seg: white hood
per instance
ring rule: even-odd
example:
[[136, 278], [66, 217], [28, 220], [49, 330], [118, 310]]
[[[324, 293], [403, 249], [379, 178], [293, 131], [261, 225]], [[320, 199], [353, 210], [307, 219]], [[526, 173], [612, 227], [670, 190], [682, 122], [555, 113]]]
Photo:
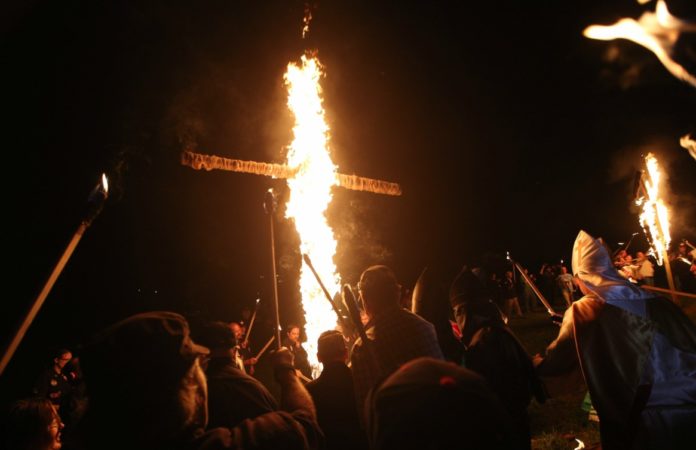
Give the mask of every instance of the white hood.
[[626, 301], [643, 300], [654, 296], [641, 289], [620, 275], [614, 267], [608, 250], [601, 239], [595, 239], [586, 232], [581, 230], [575, 241], [572, 256], [572, 267], [573, 275], [578, 277], [597, 298], [611, 304], [622, 303]]

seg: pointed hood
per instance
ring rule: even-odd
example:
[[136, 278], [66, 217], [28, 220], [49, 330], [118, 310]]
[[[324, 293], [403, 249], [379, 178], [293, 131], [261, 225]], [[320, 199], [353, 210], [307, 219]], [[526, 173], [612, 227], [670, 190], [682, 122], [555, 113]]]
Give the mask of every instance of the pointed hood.
[[586, 232], [581, 230], [575, 241], [572, 256], [572, 267], [573, 275], [583, 281], [588, 289], [599, 299], [609, 303], [634, 299], [644, 299], [652, 296], [620, 275], [614, 267], [609, 253], [601, 239], [595, 239]]

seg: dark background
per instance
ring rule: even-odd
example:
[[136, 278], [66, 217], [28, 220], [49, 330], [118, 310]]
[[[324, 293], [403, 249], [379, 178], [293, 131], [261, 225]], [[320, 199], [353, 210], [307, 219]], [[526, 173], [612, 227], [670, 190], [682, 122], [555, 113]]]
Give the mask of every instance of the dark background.
[[[10, 206], [5, 212], [5, 290], [1, 321], [3, 341], [8, 341], [83, 218], [88, 194], [106, 171], [112, 190], [103, 210], [85, 234], [2, 378], [3, 395], [22, 396], [55, 347], [74, 348], [102, 326], [136, 312], [158, 308], [229, 321], [259, 296], [262, 313], [268, 313], [272, 301], [269, 224], [261, 203], [269, 186], [286, 195], [284, 181], [246, 174], [196, 171], [180, 165], [179, 154], [186, 148], [233, 158], [281, 163], [291, 139], [292, 118], [287, 110], [282, 74], [307, 49], [317, 50], [326, 72], [323, 86], [333, 159], [342, 172], [399, 182], [405, 194], [394, 197], [337, 189], [328, 215], [339, 242], [336, 264], [344, 282], [355, 283], [364, 267], [379, 262], [392, 266], [405, 286], [411, 286], [426, 265], [448, 280], [467, 262], [501, 258], [507, 251], [535, 271], [542, 262], [568, 261], [574, 239], [581, 228], [614, 244], [641, 230], [632, 203], [634, 174], [648, 150], [654, 152], [668, 175], [673, 240], [695, 239], [695, 162], [679, 144], [680, 137], [696, 129], [696, 89], [672, 76], [651, 52], [627, 41], [603, 42], [584, 38], [581, 31], [590, 24], [609, 24], [651, 8], [629, 1], [372, 2], [319, 2], [313, 5], [310, 32], [304, 41], [300, 34], [305, 5], [299, 1], [65, 1], [8, 2], [2, 15], [4, 187]], [[298, 237], [280, 216], [276, 224], [282, 322], [300, 319], [297, 277], [300, 263]], [[693, 14], [687, 1], [673, 2], [674, 12]], [[686, 53], [695, 51], [693, 35], [679, 42]], [[643, 234], [634, 239], [633, 250], [647, 249]], [[683, 63], [693, 70], [694, 59]]]

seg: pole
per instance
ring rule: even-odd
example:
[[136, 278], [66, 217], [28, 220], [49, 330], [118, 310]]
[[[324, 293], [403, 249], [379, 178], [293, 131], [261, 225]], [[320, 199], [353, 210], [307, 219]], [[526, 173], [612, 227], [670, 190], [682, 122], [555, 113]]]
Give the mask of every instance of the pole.
[[269, 189], [266, 193], [264, 201], [264, 208], [269, 217], [270, 231], [270, 241], [272, 265], [272, 272], [274, 295], [275, 325], [276, 323], [276, 342], [278, 351], [281, 347], [281, 332], [279, 314], [279, 303], [277, 279], [276, 257], [275, 250], [274, 223], [274, 215], [277, 205], [274, 193], [272, 189]]
[[101, 183], [97, 185], [91, 193], [88, 199], [89, 207], [88, 212], [85, 217], [81, 222], [43, 287], [4, 353], [0, 363], [0, 376], [3, 373], [24, 337], [28, 329], [35, 318], [71, 256], [81, 239], [84, 233], [101, 210], [103, 203], [108, 196], [108, 184], [105, 175], [102, 175], [102, 179]]
[[524, 272], [521, 267], [518, 263], [513, 261], [514, 265], [520, 274], [537, 296], [541, 302], [546, 308], [549, 315], [554, 316], [558, 316], [559, 314], [555, 312], [551, 306], [533, 282], [529, 278]]
[[692, 298], [696, 299], [696, 294], [683, 292], [681, 291], [676, 291], [662, 288], [654, 286], [645, 285], [641, 285], [640, 288], [650, 291], [658, 292], [663, 293], [670, 294], [673, 296], [685, 297]]
[[254, 312], [250, 321], [249, 326], [246, 331], [245, 336], [245, 338], [242, 344], [244, 346], [248, 344], [250, 333], [252, 329], [254, 323], [258, 308], [258, 304], [260, 300], [260, 299], [256, 298]]
[[671, 296], [673, 303], [677, 304], [678, 302], [677, 296], [675, 294], [676, 289], [675, 288], [671, 267], [671, 262], [670, 264], [669, 256], [666, 251], [666, 249], [663, 249], [663, 256], [666, 274], [668, 285], [671, 292]]

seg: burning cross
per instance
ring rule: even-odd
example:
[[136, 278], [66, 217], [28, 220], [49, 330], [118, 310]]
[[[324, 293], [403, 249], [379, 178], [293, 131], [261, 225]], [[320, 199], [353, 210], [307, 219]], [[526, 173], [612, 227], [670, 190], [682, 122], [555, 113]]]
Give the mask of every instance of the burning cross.
[[[336, 243], [333, 232], [327, 223], [325, 212], [331, 200], [331, 188], [337, 185], [349, 189], [395, 196], [402, 195], [399, 184], [353, 175], [340, 174], [331, 160], [328, 149], [328, 136], [329, 128], [325, 121], [319, 80], [323, 74], [317, 57], [307, 54], [302, 56], [300, 64], [290, 63], [284, 77], [288, 92], [288, 106], [296, 117], [293, 129], [294, 140], [288, 148], [287, 165], [233, 159], [184, 151], [181, 155], [182, 164], [193, 168], [210, 170], [217, 169], [262, 175], [286, 179], [290, 192], [286, 208], [286, 217], [292, 218], [300, 239], [300, 250], [302, 254], [311, 256], [316, 273], [312, 274], [306, 264], [302, 265], [300, 273], [300, 288], [305, 316], [305, 324], [307, 351], [311, 363], [317, 374], [320, 365], [316, 357], [316, 343], [320, 333], [335, 326], [336, 317], [314, 277], [319, 278], [333, 292], [340, 291], [340, 282], [333, 259], [336, 251]], [[279, 320], [276, 313], [277, 331], [279, 327]]]
[[[197, 170], [204, 169], [209, 171], [215, 169], [225, 170], [235, 172], [248, 173], [286, 179], [293, 178], [298, 171], [286, 165], [226, 158], [218, 156], [201, 154], [190, 151], [184, 151], [181, 155], [181, 164]], [[351, 190], [364, 191], [385, 195], [398, 196], [402, 194], [401, 187], [396, 183], [353, 175], [337, 173], [338, 185]]]

